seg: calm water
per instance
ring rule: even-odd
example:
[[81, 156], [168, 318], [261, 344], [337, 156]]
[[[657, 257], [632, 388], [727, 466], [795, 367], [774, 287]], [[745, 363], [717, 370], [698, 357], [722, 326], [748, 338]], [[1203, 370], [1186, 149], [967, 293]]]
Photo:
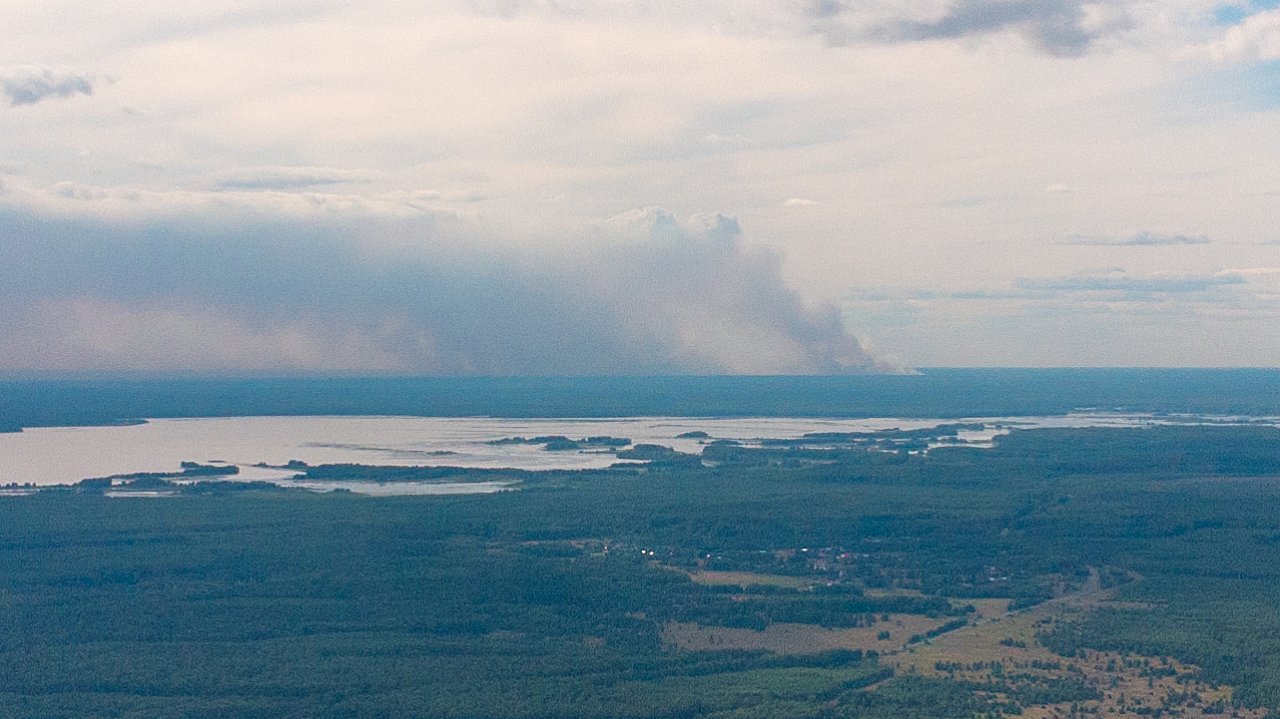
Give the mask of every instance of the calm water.
[[[1134, 414], [1080, 413], [1059, 416], [957, 420], [872, 418], [865, 419], [730, 418], [726, 419], [663, 417], [576, 420], [535, 419], [384, 417], [268, 417], [159, 419], [132, 426], [32, 428], [19, 433], [0, 434], [0, 484], [67, 485], [85, 478], [139, 472], [173, 472], [182, 461], [223, 462], [238, 465], [242, 471], [232, 479], [286, 481], [295, 473], [253, 464], [281, 465], [296, 458], [309, 464], [352, 463], [377, 465], [539, 469], [604, 468], [618, 461], [612, 454], [596, 450], [548, 451], [538, 445], [490, 445], [493, 440], [517, 436], [563, 435], [574, 439], [603, 435], [668, 446], [681, 451], [697, 453], [705, 440], [676, 438], [679, 434], [701, 430], [713, 438], [750, 442], [764, 438], [797, 438], [812, 432], [848, 432], [926, 428], [957, 421], [984, 424], [984, 429], [960, 433], [961, 440], [980, 446], [1013, 427], [1139, 426], [1143, 424], [1197, 422], [1210, 418], [1173, 418]], [[508, 486], [500, 483], [420, 483], [322, 482], [291, 482], [312, 489], [344, 488], [370, 494], [408, 493], [427, 494], [500, 491]], [[1212, 421], [1250, 421], [1243, 418], [1216, 418]], [[1276, 425], [1274, 417], [1262, 421]]]

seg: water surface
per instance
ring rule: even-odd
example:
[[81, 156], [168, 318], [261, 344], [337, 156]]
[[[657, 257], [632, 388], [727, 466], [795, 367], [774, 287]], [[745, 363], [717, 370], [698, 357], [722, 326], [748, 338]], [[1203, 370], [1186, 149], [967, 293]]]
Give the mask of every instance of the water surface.
[[[75, 483], [81, 479], [139, 472], [176, 472], [183, 461], [220, 462], [237, 465], [241, 472], [230, 479], [286, 482], [297, 473], [279, 467], [294, 459], [313, 465], [342, 463], [401, 466], [449, 466], [535, 470], [605, 468], [619, 461], [613, 453], [596, 448], [555, 452], [533, 444], [493, 444], [502, 438], [562, 435], [573, 439], [608, 436], [670, 447], [683, 452], [698, 453], [708, 440], [729, 439], [751, 444], [765, 438], [792, 439], [814, 432], [869, 432], [892, 429], [920, 429], [956, 422], [983, 426], [958, 433], [962, 443], [987, 447], [994, 437], [1015, 428], [1081, 427], [1130, 427], [1157, 424], [1213, 422], [1277, 424], [1277, 418], [1162, 416], [1100, 412], [1083, 412], [1042, 417], [947, 419], [868, 419], [648, 417], [597, 419], [510, 419], [479, 417], [263, 417], [156, 419], [141, 425], [33, 428], [19, 433], [0, 434], [0, 483], [44, 486]], [[318, 489], [342, 488], [360, 492], [433, 494], [500, 491], [510, 485], [484, 482], [371, 483], [367, 482], [293, 481], [292, 485]], [[706, 432], [708, 439], [678, 437], [689, 432]]]

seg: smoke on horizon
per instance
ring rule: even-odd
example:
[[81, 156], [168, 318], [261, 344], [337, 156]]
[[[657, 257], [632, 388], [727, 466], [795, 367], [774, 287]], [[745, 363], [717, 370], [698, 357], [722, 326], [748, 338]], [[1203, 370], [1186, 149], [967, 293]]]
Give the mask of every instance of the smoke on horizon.
[[147, 199], [81, 191], [60, 193], [59, 202], [95, 208], [92, 212], [54, 212], [10, 201], [0, 205], [0, 336], [0, 369], [11, 371], [226, 370], [386, 371], [429, 374], [552, 375], [687, 373], [809, 374], [895, 371], [894, 367], [869, 355], [844, 326], [835, 307], [809, 307], [782, 281], [778, 257], [743, 245], [736, 219], [717, 214], [681, 221], [662, 209], [637, 210], [599, 223], [574, 241], [517, 245], [492, 242], [493, 231], [444, 211], [375, 212], [358, 202], [323, 196], [286, 196], [283, 208], [258, 205], [237, 196], [181, 197], [163, 211], [139, 213], [127, 209]]

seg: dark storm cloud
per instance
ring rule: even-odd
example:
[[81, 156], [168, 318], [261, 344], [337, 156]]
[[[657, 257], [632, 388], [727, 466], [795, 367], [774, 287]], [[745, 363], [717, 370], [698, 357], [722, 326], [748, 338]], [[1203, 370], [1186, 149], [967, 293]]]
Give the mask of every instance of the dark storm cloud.
[[220, 210], [216, 219], [183, 212], [181, 219], [128, 222], [56, 218], [0, 207], [0, 334], [0, 367], [8, 369], [58, 368], [113, 369], [185, 367], [206, 368], [378, 368], [414, 372], [489, 374], [602, 374], [680, 372], [808, 373], [883, 370], [844, 329], [835, 308], [808, 308], [781, 280], [777, 258], [743, 248], [736, 220], [718, 214], [683, 223], [661, 210], [638, 211], [599, 225], [592, 240], [523, 253], [487, 245], [474, 229], [440, 217], [395, 218], [339, 215], [315, 220]]
[[0, 85], [10, 106], [33, 105], [45, 100], [71, 97], [75, 95], [92, 95], [96, 81], [93, 76], [88, 75], [56, 71], [48, 68], [22, 67], [8, 70], [0, 70]]

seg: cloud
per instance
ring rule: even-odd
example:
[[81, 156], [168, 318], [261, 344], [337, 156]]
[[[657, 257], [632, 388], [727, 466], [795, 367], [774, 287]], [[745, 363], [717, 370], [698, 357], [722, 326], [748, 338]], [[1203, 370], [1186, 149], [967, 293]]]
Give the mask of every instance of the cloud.
[[272, 166], [241, 168], [220, 173], [215, 179], [216, 186], [224, 188], [251, 190], [264, 189], [287, 190], [328, 185], [371, 182], [378, 178], [378, 173], [322, 167]]
[[875, 20], [861, 25], [853, 25], [842, 19], [854, 5], [850, 0], [818, 0], [808, 9], [818, 29], [832, 44], [843, 45], [866, 41], [894, 43], [966, 38], [1007, 31], [1016, 32], [1039, 50], [1051, 56], [1064, 57], [1080, 56], [1088, 53], [1099, 39], [1129, 27], [1130, 21], [1119, 6], [1076, 0], [957, 0], [939, 15], [924, 18], [902, 17]]
[[1075, 233], [1070, 233], [1063, 238], [1062, 244], [1074, 245], [1107, 246], [1119, 247], [1124, 246], [1173, 246], [1210, 244], [1212, 239], [1202, 234], [1164, 234], [1143, 230], [1129, 235], [1104, 237], [1083, 235]]
[[476, 14], [486, 16], [493, 16], [510, 19], [523, 14], [558, 15], [575, 15], [585, 13], [585, 8], [578, 2], [562, 0], [465, 0], [465, 5]]
[[715, 133], [708, 133], [703, 136], [703, 141], [708, 144], [713, 145], [742, 146], [749, 144], [750, 140], [746, 136], [739, 135]]
[[1091, 302], [1113, 303], [1127, 301], [1147, 303], [1155, 299], [1176, 299], [1193, 302], [1215, 302], [1227, 299], [1226, 294], [1214, 294], [1219, 290], [1242, 289], [1250, 280], [1280, 275], [1280, 267], [1255, 267], [1240, 269], [1229, 269], [1207, 274], [1159, 274], [1140, 276], [1129, 275], [1122, 270], [1051, 277], [1014, 279], [1011, 288], [994, 290], [980, 289], [950, 290], [926, 289], [903, 289], [891, 291], [864, 291], [851, 293], [845, 297], [847, 302], [865, 305], [960, 306], [956, 303], [1009, 303], [1029, 304], [1064, 301], [1081, 312]]
[[802, 198], [789, 198], [783, 204], [784, 207], [809, 207], [816, 206], [818, 202], [810, 199]]
[[1105, 275], [1077, 275], [1061, 277], [1019, 279], [1014, 283], [1018, 288], [1035, 292], [1064, 293], [1120, 293], [1137, 295], [1201, 293], [1228, 285], [1244, 284], [1245, 278], [1235, 274], [1131, 276], [1119, 272]]
[[40, 206], [29, 192], [0, 202], [0, 369], [250, 369], [370, 370], [452, 374], [813, 373], [884, 371], [894, 369], [868, 355], [831, 307], [806, 305], [782, 280], [777, 256], [745, 246], [737, 219], [716, 213], [681, 219], [660, 208], [637, 210], [602, 221], [578, 238], [549, 248], [520, 250], [485, 239], [502, 231], [459, 216], [356, 203], [318, 195], [298, 197], [277, 193], [183, 193], [161, 196], [77, 187], [43, 194]]
[[0, 85], [10, 106], [32, 105], [50, 99], [68, 98], [77, 95], [92, 95], [97, 80], [94, 76], [34, 66], [18, 66], [0, 70]]
[[1230, 269], [1217, 273], [1222, 276], [1233, 276], [1250, 278], [1253, 277], [1265, 277], [1275, 275], [1280, 275], [1280, 267], [1251, 267], [1253, 268]]
[[1253, 14], [1237, 24], [1228, 28], [1221, 38], [1207, 46], [1208, 53], [1216, 59], [1226, 61], [1248, 61], [1271, 60], [1280, 58], [1280, 9], [1274, 9]]
[[[937, 359], [921, 361], [921, 354], [928, 356], [928, 344], [943, 336], [974, 353], [971, 364], [989, 364], [990, 345], [999, 346], [1004, 361], [1060, 367], [1065, 352], [1084, 359], [1074, 363], [1135, 366], [1152, 364], [1203, 365], [1222, 362], [1223, 347], [1239, 348], [1242, 343], [1256, 343], [1250, 353], [1275, 345], [1274, 326], [1280, 295], [1275, 289], [1280, 268], [1230, 269], [1215, 273], [1130, 275], [1122, 271], [1018, 279], [1002, 290], [891, 289], [886, 291], [854, 293], [845, 299], [846, 314], [863, 328], [910, 348], [917, 341], [914, 363], [939, 363]], [[1110, 336], [1105, 345], [1092, 338]]]
[[1052, 184], [1045, 187], [1044, 192], [1047, 194], [1063, 194], [1072, 192], [1073, 188], [1069, 185], [1058, 183]]

